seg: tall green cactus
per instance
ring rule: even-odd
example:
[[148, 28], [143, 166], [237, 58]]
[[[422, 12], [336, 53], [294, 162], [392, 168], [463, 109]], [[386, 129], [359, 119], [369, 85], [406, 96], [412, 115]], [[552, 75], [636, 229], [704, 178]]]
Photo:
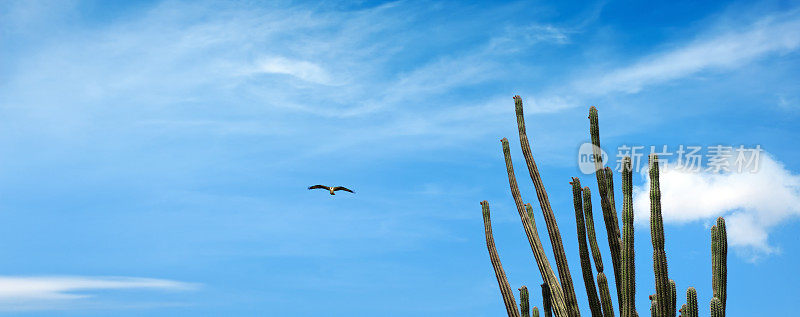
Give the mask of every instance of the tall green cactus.
[[520, 296], [520, 307], [521, 317], [528, 317], [530, 316], [529, 311], [530, 313], [529, 300], [529, 295], [527, 287], [523, 285], [519, 290]]
[[676, 300], [676, 285], [674, 280], [670, 279], [669, 281], [669, 285], [670, 289], [669, 298], [670, 302], [668, 307], [670, 311], [669, 310], [668, 316], [674, 317], [676, 313], [676, 309], [677, 305]]
[[650, 212], [651, 238], [653, 249], [653, 262], [654, 268], [657, 308], [657, 315], [661, 317], [665, 317], [674, 311], [674, 306], [670, 310], [670, 289], [665, 248], [663, 226], [663, 221], [661, 212], [658, 156], [652, 153], [649, 158], [650, 180], [650, 201], [651, 205]]
[[536, 192], [548, 231], [562, 289], [563, 289], [564, 302], [567, 307], [570, 317], [580, 317], [580, 312], [578, 306], [571, 276], [563, 246], [559, 229], [556, 222], [548, 197], [532, 154], [525, 127], [522, 100], [519, 96], [514, 96], [515, 106], [520, 143], [530, 176], [535, 188]]
[[526, 206], [522, 201], [521, 195], [518, 187], [511, 157], [509, 144], [507, 139], [503, 138], [501, 141], [506, 165], [511, 193], [514, 200], [530, 245], [539, 269], [543, 280], [547, 282], [550, 287], [554, 311], [557, 317], [567, 317], [571, 316], [565, 303], [564, 294], [560, 285], [559, 281], [551, 267], [545, 253], [537, 231], [534, 218], [532, 214], [532, 209], [529, 204], [526, 212]]
[[727, 277], [727, 237], [724, 218], [719, 217], [715, 226], [712, 227], [712, 278], [713, 296], [718, 298], [720, 301], [722, 317], [725, 315], [726, 301]]
[[597, 278], [602, 307], [604, 316], [611, 317], [615, 316], [612, 301], [606, 276], [603, 272], [598, 272]]
[[598, 191], [600, 196], [609, 247], [611, 252], [612, 262], [618, 298], [618, 303], [622, 303], [622, 292], [620, 292], [621, 255], [620, 248], [620, 231], [615, 207], [612, 202], [613, 196], [613, 187], [613, 183], [609, 183], [610, 173], [606, 177], [606, 170], [602, 166], [602, 160], [599, 133], [598, 113], [596, 107], [591, 107], [589, 112], [590, 126], [590, 135], [593, 146], [593, 155], [596, 171], [595, 173], [598, 185]]
[[620, 303], [621, 317], [631, 317], [636, 314], [635, 303], [635, 262], [634, 239], [633, 217], [632, 178], [632, 169], [630, 157], [624, 157], [622, 161], [622, 179], [623, 201], [623, 210], [622, 214], [623, 230], [621, 252], [621, 284], [622, 302]]
[[582, 190], [579, 178], [573, 177], [571, 182], [573, 193], [573, 200], [575, 212], [579, 251], [584, 282], [591, 312], [593, 317], [603, 317], [601, 305], [594, 282], [594, 276], [587, 244], [587, 239], [585, 230], [583, 208]]
[[495, 247], [491, 225], [489, 205], [487, 201], [482, 201], [481, 203], [485, 229], [486, 243], [490, 256], [490, 260], [494, 269], [501, 292], [509, 317], [519, 317], [519, 315], [513, 293], [501, 264], [499, 256]]
[[682, 313], [683, 317], [698, 317], [698, 312], [697, 293], [695, 287], [689, 287], [687, 290], [687, 296], [686, 307]]
[[[531, 205], [523, 203], [514, 172], [508, 142], [505, 138], [501, 140], [512, 195], [542, 278], [543, 306], [545, 317], [578, 317], [579, 312], [559, 230], [526, 136], [521, 98], [514, 96], [522, 151], [542, 209], [558, 270], [558, 276], [550, 265], [538, 234]], [[596, 175], [611, 252], [619, 305], [622, 317], [638, 317], [635, 307], [635, 262], [632, 190], [632, 171], [630, 158], [624, 158], [622, 174], [623, 199], [622, 222], [622, 236], [617, 220], [614, 196], [613, 173], [609, 167], [603, 168], [598, 160]], [[573, 178], [572, 184], [581, 267], [593, 317], [601, 316], [612, 317], [614, 313], [608, 282], [603, 270], [602, 257], [597, 244], [592, 213], [591, 192], [589, 188], [581, 188], [578, 178]], [[650, 179], [650, 224], [656, 294], [650, 295], [652, 316], [665, 317], [675, 317], [677, 305], [675, 283], [668, 275], [663, 222], [661, 211], [658, 156], [652, 154], [649, 159]], [[714, 294], [711, 303], [712, 316], [724, 317], [727, 291], [727, 239], [724, 219], [720, 217], [712, 230], [712, 283]], [[526, 286], [520, 288], [520, 306], [517, 307], [495, 248], [491, 230], [488, 202], [483, 201], [487, 246], [509, 316], [529, 316], [530, 302]], [[682, 317], [698, 317], [697, 292], [691, 286], [687, 291], [687, 300], [680, 311]], [[599, 154], [599, 133], [596, 110], [593, 106], [590, 110], [590, 130], [595, 156]], [[592, 278], [592, 257], [597, 271], [597, 289]], [[532, 316], [539, 316], [538, 307], [532, 307]]]
[[545, 315], [545, 317], [552, 317], [552, 301], [550, 289], [547, 283], [542, 283], [544, 284], [541, 284], [542, 293], [543, 307]]
[[589, 187], [583, 187], [583, 206], [587, 232], [588, 234], [588, 239], [596, 269], [599, 272], [603, 272], [603, 265], [602, 256], [597, 242], [593, 214], [591, 198], [591, 192]]

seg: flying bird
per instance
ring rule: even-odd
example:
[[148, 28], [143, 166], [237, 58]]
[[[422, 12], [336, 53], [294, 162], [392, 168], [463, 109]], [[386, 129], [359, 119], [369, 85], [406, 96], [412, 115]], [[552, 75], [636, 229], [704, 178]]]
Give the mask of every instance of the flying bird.
[[342, 186], [330, 187], [322, 185], [313, 185], [308, 188], [309, 190], [313, 189], [317, 189], [319, 188], [328, 190], [330, 193], [330, 195], [335, 195], [335, 191], [341, 190], [346, 191], [351, 193], [355, 193], [353, 191], [347, 188]]

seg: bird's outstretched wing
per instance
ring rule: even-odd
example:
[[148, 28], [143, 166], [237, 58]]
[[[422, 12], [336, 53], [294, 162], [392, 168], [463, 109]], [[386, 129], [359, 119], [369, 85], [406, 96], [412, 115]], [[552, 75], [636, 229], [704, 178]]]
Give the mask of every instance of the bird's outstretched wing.
[[354, 193], [355, 192], [345, 187], [341, 186], [337, 186], [333, 188], [333, 191], [341, 190], [346, 191], [352, 193]]
[[330, 190], [330, 188], [326, 186], [322, 185], [314, 185], [307, 188], [310, 189], [308, 190], [321, 188], [323, 189]]

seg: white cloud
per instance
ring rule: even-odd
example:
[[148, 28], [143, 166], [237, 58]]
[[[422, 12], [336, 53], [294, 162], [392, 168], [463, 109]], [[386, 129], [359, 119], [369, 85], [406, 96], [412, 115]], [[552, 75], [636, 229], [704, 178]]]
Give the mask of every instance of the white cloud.
[[170, 280], [147, 278], [125, 277], [96, 277], [74, 276], [43, 276], [31, 277], [9, 276], [0, 276], [0, 310], [22, 310], [55, 309], [73, 305], [78, 301], [93, 297], [98, 291], [139, 289], [169, 291], [193, 290], [198, 285]]
[[[724, 215], [726, 221], [729, 244], [754, 256], [776, 252], [778, 248], [769, 244], [768, 238], [770, 230], [778, 224], [800, 214], [800, 175], [794, 174], [767, 153], [762, 153], [759, 160], [759, 168], [753, 173], [746, 171], [739, 173], [735, 171], [721, 174], [684, 172], [670, 167], [661, 170], [660, 183], [663, 220], [668, 223], [682, 223], [694, 221], [708, 221]], [[649, 221], [649, 176], [643, 186], [634, 188], [634, 201], [635, 219], [638, 225], [646, 225]]]
[[331, 78], [327, 71], [320, 66], [312, 62], [290, 59], [282, 57], [264, 57], [256, 63], [253, 73], [281, 74], [285, 74], [293, 76], [302, 80], [320, 84], [331, 84]]

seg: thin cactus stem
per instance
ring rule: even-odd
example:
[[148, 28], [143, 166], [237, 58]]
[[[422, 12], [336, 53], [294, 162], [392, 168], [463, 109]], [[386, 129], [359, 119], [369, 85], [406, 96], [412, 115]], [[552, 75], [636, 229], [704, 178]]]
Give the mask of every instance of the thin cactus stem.
[[650, 178], [650, 198], [651, 206], [650, 215], [651, 237], [653, 248], [653, 260], [655, 280], [656, 295], [656, 299], [658, 306], [657, 312], [659, 316], [666, 317], [670, 312], [674, 312], [674, 305], [670, 310], [670, 289], [664, 239], [663, 222], [661, 211], [658, 156], [652, 153], [649, 158]]
[[521, 317], [529, 317], [530, 315], [529, 298], [529, 293], [527, 287], [523, 285], [519, 290], [520, 296], [520, 307]]
[[559, 230], [546, 192], [537, 167], [531, 152], [530, 145], [526, 134], [526, 130], [524, 120], [522, 100], [519, 96], [514, 96], [520, 142], [530, 175], [536, 191], [537, 197], [539, 201], [548, 231], [564, 296], [564, 300], [571, 317], [576, 317], [580, 316], [572, 280]]
[[598, 185], [598, 190], [601, 200], [601, 204], [605, 224], [607, 232], [607, 236], [612, 259], [612, 264], [619, 303], [622, 303], [622, 292], [620, 292], [621, 255], [620, 246], [620, 230], [616, 213], [615, 206], [612, 202], [613, 196], [613, 187], [608, 187], [614, 185], [607, 180], [611, 177], [610, 172], [606, 177], [606, 171], [602, 166], [602, 160], [599, 133], [598, 113], [596, 107], [591, 107], [589, 112], [591, 141], [593, 145], [593, 152], [596, 172], [595, 173]]
[[486, 242], [490, 257], [491, 263], [494, 269], [499, 286], [506, 308], [509, 317], [519, 317], [519, 315], [513, 293], [501, 264], [499, 256], [495, 247], [491, 225], [489, 205], [487, 201], [482, 201], [481, 203], [485, 230]]
[[676, 314], [677, 301], [676, 294], [676, 284], [674, 280], [670, 279], [669, 282], [670, 292], [670, 296], [669, 301], [670, 299], [669, 307], [668, 307], [670, 311], [669, 310], [668, 316], [674, 317]]
[[686, 309], [681, 313], [687, 317], [698, 317], [698, 312], [697, 293], [695, 287], [689, 287], [687, 290], [687, 296]]
[[713, 297], [710, 303], [711, 317], [724, 317], [721, 300], [717, 297]]
[[594, 220], [592, 212], [591, 193], [589, 187], [583, 187], [583, 204], [584, 214], [586, 222], [586, 227], [588, 235], [588, 239], [594, 262], [596, 268], [598, 272], [603, 272], [603, 267], [602, 256], [597, 242], [595, 229], [594, 224]]
[[539, 317], [539, 311], [537, 307], [535, 305], [532, 309], [532, 317]]
[[630, 157], [624, 157], [622, 161], [622, 179], [623, 201], [623, 210], [622, 215], [623, 229], [621, 253], [621, 283], [622, 301], [620, 304], [622, 317], [631, 317], [636, 314], [635, 303], [635, 259], [634, 242], [633, 213], [632, 184], [632, 169]]
[[608, 284], [606, 276], [603, 272], [598, 272], [597, 279], [603, 313], [603, 316], [608, 317], [614, 317], [615, 315], [611, 298]]
[[722, 317], [723, 315], [724, 317], [726, 308], [727, 268], [727, 238], [724, 218], [718, 217], [716, 224], [712, 228], [712, 276], [713, 296], [718, 298], [720, 300]]
[[501, 141], [506, 165], [511, 193], [514, 200], [530, 245], [539, 269], [543, 280], [550, 286], [554, 311], [557, 317], [566, 317], [571, 316], [564, 301], [564, 294], [557, 278], [548, 261], [536, 228], [535, 221], [532, 215], [532, 208], [528, 205], [527, 211], [520, 194], [515, 175], [508, 142], [504, 137]]
[[587, 240], [584, 222], [582, 192], [580, 181], [578, 178], [572, 178], [572, 183], [573, 197], [575, 212], [579, 251], [581, 262], [581, 267], [585, 286], [591, 312], [593, 317], [603, 317], [601, 305], [595, 285], [592, 265], [586, 240]]
[[546, 282], [542, 284], [541, 285], [542, 293], [543, 307], [545, 315], [545, 317], [551, 317], [552, 315], [552, 299], [550, 289], [547, 283]]

